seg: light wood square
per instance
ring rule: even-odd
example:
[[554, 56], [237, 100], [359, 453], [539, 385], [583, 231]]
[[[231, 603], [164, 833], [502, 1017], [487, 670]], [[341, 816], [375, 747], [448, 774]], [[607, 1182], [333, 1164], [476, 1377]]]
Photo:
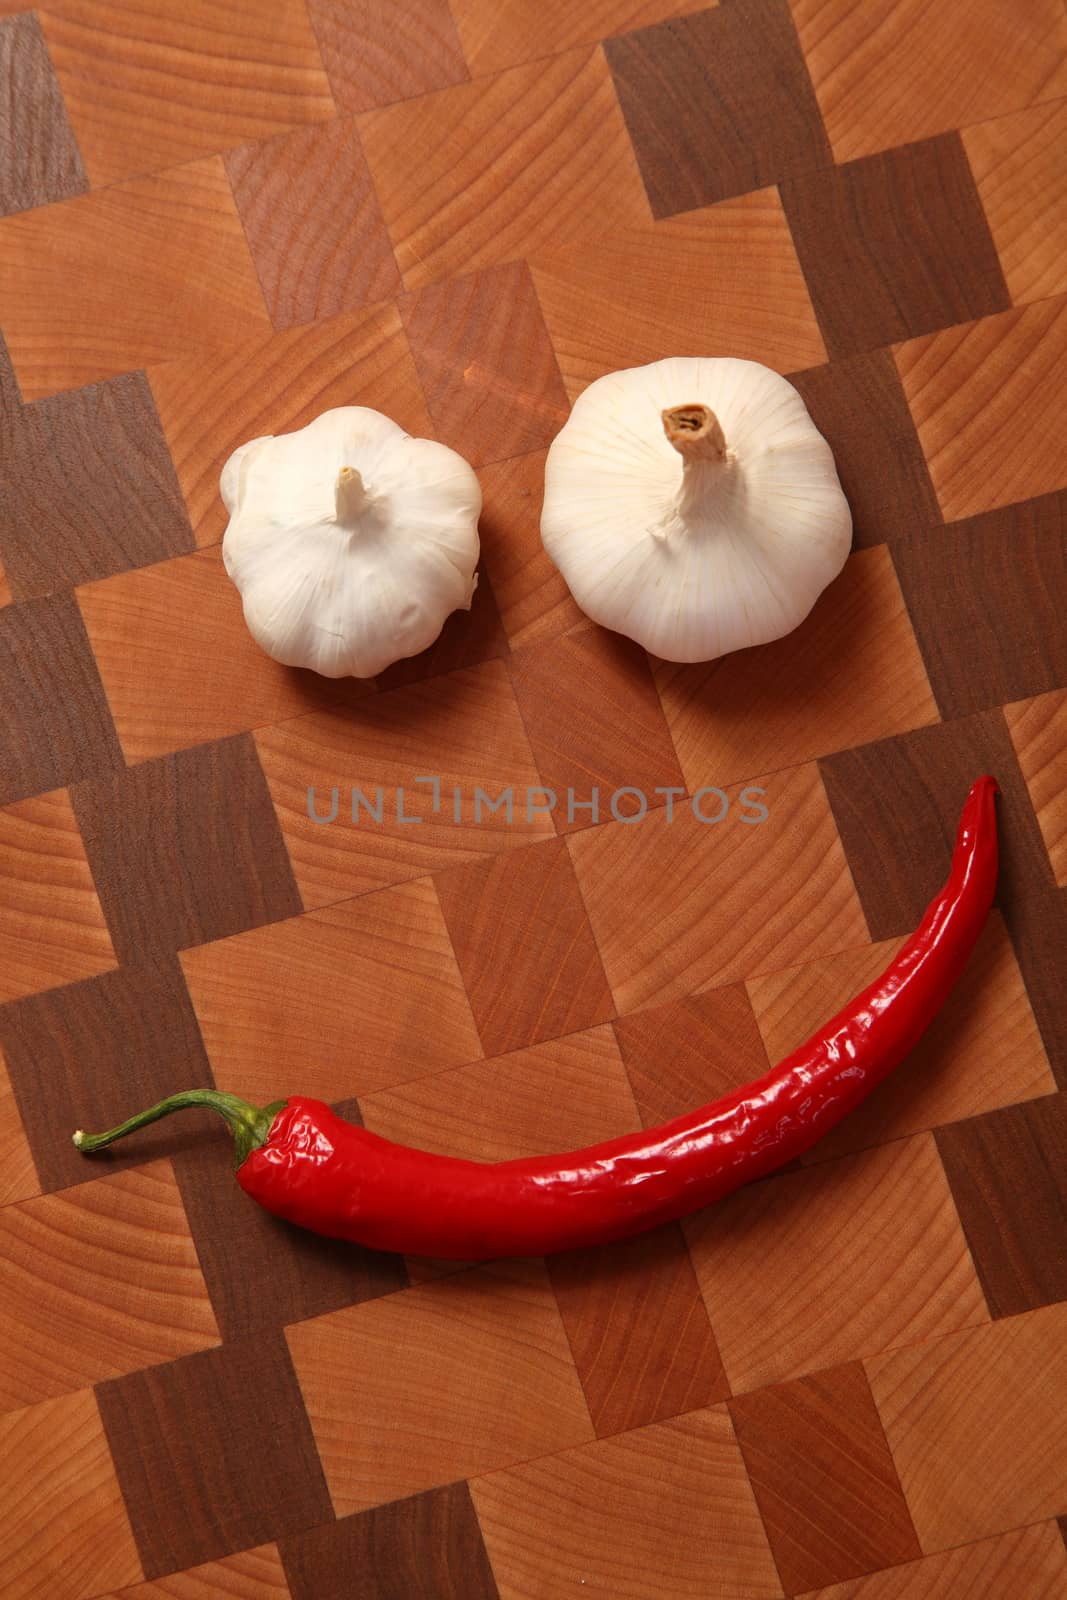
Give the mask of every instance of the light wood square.
[[100, 1594], [102, 1585], [119, 1588], [139, 1581], [143, 1573], [93, 1390], [85, 1390], [0, 1416], [0, 1480], [5, 1486], [6, 1509], [0, 1534], [0, 1592], [14, 1600], [84, 1600]]
[[1067, 355], [1067, 298], [1061, 296], [897, 345], [893, 352], [945, 521], [954, 521], [1067, 486], [1067, 388], [1062, 381]]
[[671, 18], [706, 9], [705, 0], [594, 0], [583, 6], [576, 6], [569, 0], [454, 0], [452, 8], [465, 55], [473, 76], [483, 76], [529, 60], [596, 43], [603, 38], [654, 25]]
[[726, 355], [755, 360], [784, 373], [823, 363], [826, 353], [777, 189], [766, 189], [672, 218], [612, 232], [610, 237], [580, 243], [551, 254], [536, 252], [530, 268], [568, 393], [572, 400], [597, 376], [674, 355]]
[[[315, 713], [255, 732], [255, 741], [305, 905], [312, 907], [555, 835], [547, 812], [527, 817], [527, 787], [538, 789], [540, 780], [504, 663], [492, 661], [370, 697], [351, 710]], [[511, 823], [503, 810], [490, 814], [482, 803], [479, 822], [474, 819], [476, 787], [495, 799], [509, 786], [515, 792]], [[380, 788], [381, 822], [371, 817], [361, 800], [357, 800], [358, 824], [352, 821], [352, 789], [377, 808]], [[337, 789], [337, 813], [334, 821], [312, 821], [309, 812], [309, 792], [313, 787], [315, 815], [328, 818]], [[419, 777], [439, 779], [439, 792], [430, 782], [417, 783]]]
[[5, 1207], [0, 1214], [0, 1251], [5, 1261], [5, 1294], [0, 1313], [0, 1410], [19, 1407], [218, 1344], [219, 1334], [171, 1164], [164, 1161], [94, 1179], [60, 1192]]
[[26, 401], [185, 354], [192, 345], [220, 345], [243, 334], [270, 330], [269, 319], [221, 158], [210, 158], [0, 220], [0, 266], [6, 343]]
[[474, 1479], [470, 1489], [503, 1600], [521, 1600], [538, 1595], [577, 1595], [593, 1600], [707, 1600], [713, 1595], [769, 1600], [782, 1594], [777, 1573], [726, 1406], [716, 1406], [560, 1453], [540, 1461]]
[[440, 1071], [481, 1055], [478, 1035], [432, 881], [418, 879], [183, 952], [180, 959], [217, 1083], [259, 1105], [274, 1102], [290, 1090], [334, 1101]]
[[922, 1547], [931, 1552], [1056, 1515], [1064, 1505], [1064, 1463], [1067, 1459], [1067, 1303], [1060, 1303], [929, 1343], [882, 1354], [865, 1365]]
[[1005, 706], [1004, 714], [1048, 854], [1052, 874], [1059, 886], [1067, 886], [1067, 691], [1056, 691]]
[[296, 716], [342, 697], [349, 701], [374, 692], [373, 681], [344, 680], [342, 685], [275, 663], [259, 648], [244, 624], [240, 594], [225, 571], [220, 549], [216, 547], [83, 585], [75, 593], [126, 760], [133, 763]]
[[633, 1093], [610, 1025], [605, 1025], [448, 1071], [439, 1071], [397, 1088], [361, 1097], [365, 1127], [385, 1137], [437, 1153], [484, 1161], [502, 1161], [581, 1148], [638, 1129], [641, 1125]]
[[0, 1003], [92, 976], [118, 965], [67, 790], [54, 790], [0, 809]]
[[86, 169], [95, 188], [266, 137], [295, 125], [332, 117], [336, 111], [305, 6], [298, 0], [274, 0], [267, 14], [254, 0], [183, 0], [179, 8], [162, 0], [65, 0], [41, 16], [44, 34]]
[[711, 663], [683, 665], [654, 660], [653, 673], [686, 781], [693, 789], [704, 782], [731, 783], [778, 765], [788, 766], [938, 721], [938, 712], [887, 546], [855, 552], [798, 629], [779, 641], [736, 652]]
[[219, 477], [226, 460], [239, 445], [267, 434], [282, 434], [304, 426], [325, 410], [347, 405], [369, 406], [390, 416], [414, 436], [432, 436], [434, 432], [398, 310], [391, 304], [358, 310], [276, 334], [260, 335], [152, 367], [148, 376], [197, 542], [201, 547], [219, 541], [229, 518], [219, 493]]
[[600, 49], [572, 51], [361, 115], [357, 122], [405, 284], [410, 290], [445, 276], [453, 276], [650, 218], [648, 203], [607, 65]]
[[988, 1312], [932, 1135], [920, 1134], [885, 1147], [751, 1185], [685, 1223], [691, 1254], [726, 1371], [735, 1391], [751, 1389], [988, 1320]]
[[286, 1334], [337, 1516], [591, 1440], [593, 1429], [552, 1290], [541, 1262], [504, 1262], [451, 1275], [437, 1281], [288, 1327]]
[[1030, 302], [1067, 291], [1067, 103], [1061, 100], [1031, 107], [1006, 117], [984, 121], [962, 131], [963, 142], [1013, 302]]
[[1043, 1522], [992, 1538], [801, 1596], [797, 1600], [932, 1600], [1003, 1600], [1003, 1596], [1027, 1596], [1031, 1600], [1058, 1600], [1067, 1590], [1067, 1548], [1055, 1523]]
[[268, 1544], [129, 1588], [100, 1598], [100, 1600], [292, 1600], [277, 1545]]
[[1067, 19], [1057, 0], [1016, 0], [1008, 7], [995, 0], [944, 0], [933, 6], [926, 0], [878, 0], [875, 6], [859, 6], [847, 0], [789, 0], [793, 16], [835, 158], [839, 163], [973, 123], [1067, 93]]
[[[999, 912], [993, 912], [958, 984], [922, 1038], [892, 1075], [803, 1158], [809, 1164], [1054, 1092], [1056, 1086], [1006, 928]], [[887, 939], [866, 949], [844, 952], [811, 964], [749, 980], [746, 986], [771, 1061], [782, 1061], [883, 971], [904, 941]]]
[[[622, 1012], [663, 1003], [696, 990], [718, 986], [785, 965], [804, 955], [826, 954], [869, 943], [866, 923], [816, 766], [803, 765], [722, 790], [727, 802], [722, 822], [699, 822], [688, 800], [678, 799], [630, 823], [611, 822], [570, 835], [567, 843], [618, 1009]], [[696, 802], [710, 819], [724, 810], [721, 798], [713, 791]], [[766, 820], [745, 822], [758, 805], [766, 808]], [[715, 784], [717, 773], [709, 771], [706, 782]]]

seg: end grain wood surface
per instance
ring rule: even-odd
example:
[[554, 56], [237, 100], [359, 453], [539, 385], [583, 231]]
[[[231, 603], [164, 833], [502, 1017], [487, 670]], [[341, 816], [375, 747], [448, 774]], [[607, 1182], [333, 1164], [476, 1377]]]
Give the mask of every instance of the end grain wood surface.
[[[1067, 1587], [1067, 600], [1067, 17], [1060, 0], [591, 0], [279, 0], [0, 1], [0, 1484], [0, 1594], [12, 1600], [1064, 1600]], [[297, 1233], [259, 1212], [234, 1185], [225, 1134], [192, 1118], [159, 1126], [89, 1165], [68, 1140], [177, 1088], [215, 1083], [263, 1101], [304, 1089], [379, 1133], [474, 1158], [501, 1159], [651, 1126], [766, 1070], [879, 970], [941, 880], [965, 788], [984, 769], [1000, 779], [1003, 867], [996, 909], [961, 986], [915, 1054], [865, 1108], [799, 1164], [700, 1216], [615, 1248], [475, 1267], [373, 1254]], [[540, 548], [544, 454], [574, 400], [600, 373], [678, 353], [740, 354], [791, 376], [833, 448], [855, 519], [854, 554], [804, 624], [786, 640], [705, 666], [675, 667], [588, 623]], [[250, 640], [220, 558], [219, 468], [234, 446], [344, 404], [370, 405], [466, 454], [485, 489], [480, 590], [429, 651], [367, 683], [330, 683], [272, 664]], [[720, 824], [696, 821], [685, 797], [715, 786], [728, 802]], [[350, 821], [350, 792], [382, 786], [383, 821]], [[510, 788], [516, 812], [473, 816], [473, 791]], [[335, 823], [309, 820], [307, 789], [340, 795]], [[740, 821], [754, 787], [767, 820]]]

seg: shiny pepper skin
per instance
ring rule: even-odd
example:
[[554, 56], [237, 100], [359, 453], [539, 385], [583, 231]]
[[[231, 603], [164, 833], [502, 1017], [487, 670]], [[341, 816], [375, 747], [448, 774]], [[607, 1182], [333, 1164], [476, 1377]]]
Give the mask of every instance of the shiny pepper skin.
[[997, 877], [996, 781], [988, 775], [975, 782], [963, 809], [949, 877], [915, 931], [882, 973], [808, 1041], [763, 1077], [667, 1124], [566, 1154], [484, 1164], [410, 1149], [345, 1122], [321, 1101], [293, 1095], [275, 1115], [264, 1142], [248, 1153], [236, 1173], [241, 1187], [271, 1213], [316, 1232], [388, 1251], [462, 1260], [541, 1254], [616, 1241], [695, 1211], [804, 1153], [876, 1087], [910, 1051], [942, 1005], [964, 966], [990, 910]]

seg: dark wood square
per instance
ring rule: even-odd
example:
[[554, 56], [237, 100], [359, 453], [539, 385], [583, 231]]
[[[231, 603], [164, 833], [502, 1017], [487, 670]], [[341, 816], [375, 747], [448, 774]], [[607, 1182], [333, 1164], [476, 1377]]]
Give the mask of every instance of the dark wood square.
[[147, 951], [181, 949], [300, 912], [302, 903], [253, 741], [247, 734], [177, 752], [74, 787], [72, 798], [103, 910], [120, 960], [132, 962]]
[[15, 425], [8, 462], [8, 514], [0, 527], [0, 555], [15, 598], [28, 598], [191, 551], [195, 543], [182, 496], [146, 377], [138, 371], [82, 389], [63, 392], [24, 408]]
[[126, 968], [0, 1006], [0, 1043], [43, 1189], [59, 1189], [125, 1166], [138, 1165], [186, 1147], [191, 1133], [184, 1120], [158, 1123], [129, 1141], [119, 1143], [90, 1161], [75, 1150], [70, 1137], [77, 1126], [93, 1132], [116, 1125], [131, 1114], [180, 1089], [214, 1086], [195, 1016], [177, 960], [171, 956], [153, 964]]
[[831, 162], [831, 152], [786, 0], [732, 0], [725, 4], [607, 40], [604, 46], [654, 216], [660, 218], [779, 182], [792, 173]]
[[122, 754], [99, 674], [74, 596], [59, 594], [22, 604], [0, 607], [0, 804], [7, 804], [122, 765]]
[[846, 356], [1009, 308], [1011, 302], [980, 199], [958, 134], [948, 134], [839, 166], [792, 177], [781, 185], [782, 200], [830, 357]]
[[[96, 1396], [146, 1578], [154, 1578], [331, 1520], [333, 1510], [284, 1337], [280, 1332], [239, 1341], [98, 1385]], [[270, 1294], [269, 1281], [260, 1290]]]
[[1003, 508], [903, 541], [894, 549], [894, 562], [931, 683], [943, 717], [956, 717], [1067, 686], [1067, 491]]
[[1067, 1299], [1067, 1094], [1062, 1093], [1012, 1106], [937, 1130], [938, 1147], [990, 1310], [995, 1317], [1008, 1316]]
[[0, 125], [0, 216], [53, 202], [84, 192], [89, 186], [36, 13], [29, 10], [0, 19]]

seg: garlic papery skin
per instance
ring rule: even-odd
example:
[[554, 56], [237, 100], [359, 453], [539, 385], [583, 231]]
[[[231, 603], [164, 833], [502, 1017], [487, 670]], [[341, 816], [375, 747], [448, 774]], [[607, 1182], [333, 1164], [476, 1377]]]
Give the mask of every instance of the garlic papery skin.
[[246, 624], [256, 641], [274, 660], [331, 677], [373, 677], [398, 658], [417, 654], [434, 642], [451, 611], [470, 607], [477, 581], [481, 490], [472, 468], [460, 455], [438, 442], [412, 437], [390, 419], [367, 407], [345, 407], [327, 411], [299, 431], [252, 440], [232, 453], [221, 473], [220, 492], [231, 517], [221, 545], [226, 569], [241, 594]]
[[594, 620], [639, 642], [654, 655], [671, 662], [700, 662], [781, 637], [798, 625], [843, 566], [851, 548], [852, 520], [831, 452], [792, 384], [761, 364], [734, 358], [676, 357], [602, 376], [582, 392], [547, 455], [541, 533], [546, 552], [560, 570], [579, 606]]

